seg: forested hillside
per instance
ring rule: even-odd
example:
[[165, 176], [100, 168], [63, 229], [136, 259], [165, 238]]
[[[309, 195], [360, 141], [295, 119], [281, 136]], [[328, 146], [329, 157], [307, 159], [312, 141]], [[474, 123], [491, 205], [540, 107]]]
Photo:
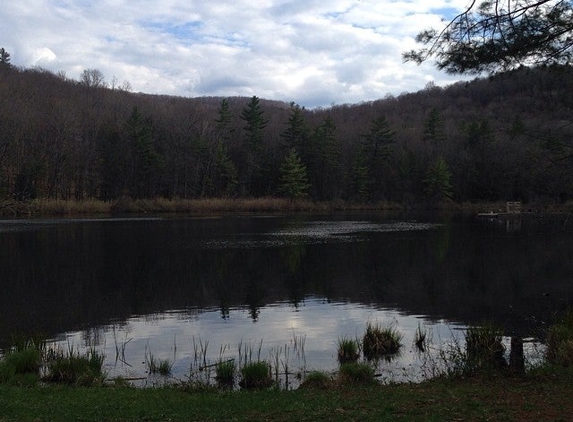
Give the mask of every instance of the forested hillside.
[[290, 104], [254, 98], [186, 98], [135, 94], [106, 83], [100, 71], [86, 71], [79, 82], [39, 69], [20, 69], [6, 65], [0, 67], [0, 200], [42, 198], [74, 199], [91, 198], [111, 200], [126, 196], [134, 198], [164, 197], [169, 198], [287, 196], [295, 197], [307, 194], [313, 200], [385, 201], [414, 202], [447, 200], [466, 201], [521, 200], [527, 203], [539, 201], [565, 201], [573, 196], [573, 67], [526, 68], [445, 88], [429, 85], [422, 91], [367, 103], [309, 110]]

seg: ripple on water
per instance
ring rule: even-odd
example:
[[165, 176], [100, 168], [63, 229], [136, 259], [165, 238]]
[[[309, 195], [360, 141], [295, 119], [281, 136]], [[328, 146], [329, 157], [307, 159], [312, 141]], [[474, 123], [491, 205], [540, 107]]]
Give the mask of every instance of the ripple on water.
[[414, 221], [402, 221], [379, 223], [364, 221], [312, 221], [314, 222], [291, 223], [282, 229], [261, 234], [247, 234], [235, 239], [216, 239], [205, 242], [202, 246], [213, 249], [238, 248], [253, 248], [280, 247], [294, 243], [301, 244], [317, 244], [331, 242], [355, 242], [367, 240], [366, 233], [386, 233], [430, 230], [440, 226], [439, 224], [427, 223], [422, 223]]

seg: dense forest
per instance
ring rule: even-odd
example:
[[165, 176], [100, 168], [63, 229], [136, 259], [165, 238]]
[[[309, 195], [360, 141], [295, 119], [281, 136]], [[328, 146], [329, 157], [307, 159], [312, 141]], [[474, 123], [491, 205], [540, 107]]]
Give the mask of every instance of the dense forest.
[[460, 202], [471, 201], [521, 200], [526, 203], [568, 201], [573, 195], [573, 67], [553, 66], [520, 69], [443, 88], [429, 84], [421, 91], [353, 105], [335, 105], [328, 108], [308, 110], [298, 105], [253, 98], [189, 98], [140, 94], [107, 82], [100, 71], [88, 68], [77, 81], [42, 69], [21, 69], [4, 62], [0, 68], [0, 199], [25, 200], [36, 198], [114, 200], [122, 197], [143, 198], [199, 198], [212, 197], [307, 196], [314, 201], [342, 200], [373, 203], [384, 201], [411, 203], [451, 200]]

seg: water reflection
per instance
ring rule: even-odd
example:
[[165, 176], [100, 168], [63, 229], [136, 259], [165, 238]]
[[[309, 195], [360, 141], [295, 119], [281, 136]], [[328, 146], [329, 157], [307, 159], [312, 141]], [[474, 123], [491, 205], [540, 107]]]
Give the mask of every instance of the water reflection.
[[[335, 364], [335, 343], [341, 335], [357, 336], [370, 318], [394, 321], [411, 337], [419, 322], [452, 330], [462, 325], [490, 320], [503, 327], [507, 335], [531, 336], [559, 310], [571, 303], [573, 288], [569, 280], [573, 269], [573, 245], [570, 228], [561, 221], [524, 220], [508, 229], [505, 223], [461, 217], [361, 215], [251, 217], [70, 220], [0, 220], [0, 347], [7, 345], [11, 335], [42, 333], [50, 337], [73, 335], [71, 340], [102, 345], [108, 355], [116, 355], [116, 344], [126, 344], [125, 349], [141, 354], [150, 349], [164, 355], [167, 347], [154, 344], [159, 337], [177, 357], [190, 348], [188, 339], [200, 337], [212, 345], [234, 343], [243, 338], [267, 342], [276, 349], [287, 344], [293, 331], [307, 336], [307, 358], [317, 359], [316, 368]], [[189, 367], [188, 357], [177, 358], [176, 368]], [[124, 369], [141, 366], [140, 354]], [[448, 337], [439, 327], [438, 336]], [[328, 355], [323, 364], [318, 357]]]
[[261, 307], [257, 324], [247, 323], [252, 317], [249, 307], [230, 309], [228, 317], [222, 320], [218, 310], [203, 310], [191, 309], [131, 318], [121, 325], [107, 325], [97, 330], [73, 332], [58, 341], [60, 345], [73, 344], [102, 351], [106, 357], [106, 369], [110, 377], [144, 378], [143, 383], [160, 382], [155, 377], [147, 378], [146, 354], [151, 354], [158, 359], [166, 359], [173, 363], [173, 378], [186, 382], [190, 376], [207, 376], [197, 369], [209, 368], [220, 360], [233, 359], [240, 361], [245, 349], [251, 349], [263, 359], [274, 362], [279, 358], [282, 365], [287, 365], [291, 374], [291, 388], [296, 382], [296, 375], [309, 370], [337, 371], [337, 343], [340, 338], [362, 338], [367, 322], [390, 324], [404, 334], [402, 351], [398, 359], [382, 359], [376, 370], [386, 381], [415, 381], [424, 376], [422, 367], [426, 362], [417, 351], [414, 342], [414, 333], [417, 327], [422, 326], [430, 333], [436, 345], [452, 341], [462, 335], [458, 330], [461, 326], [443, 321], [429, 321], [421, 317], [405, 315], [394, 310], [380, 309], [370, 306], [328, 301], [320, 298], [305, 298], [298, 307], [285, 303]]

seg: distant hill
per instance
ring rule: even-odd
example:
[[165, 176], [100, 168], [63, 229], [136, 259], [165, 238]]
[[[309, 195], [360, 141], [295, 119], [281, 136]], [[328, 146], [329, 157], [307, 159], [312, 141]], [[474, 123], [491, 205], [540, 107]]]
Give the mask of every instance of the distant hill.
[[[259, 123], [240, 118], [253, 99], [240, 97], [212, 97], [190, 98], [133, 93], [99, 84], [80, 83], [41, 69], [0, 68], [0, 198], [98, 198], [111, 201], [122, 196], [183, 198], [221, 196], [247, 197], [278, 194], [283, 180], [281, 167], [289, 150], [294, 147], [307, 176], [311, 200], [388, 201], [423, 203], [448, 200], [469, 201], [520, 200], [527, 203], [569, 200], [573, 194], [573, 68], [567, 65], [538, 68], [525, 68], [443, 88], [430, 85], [421, 91], [375, 101], [308, 110], [284, 102], [259, 99]], [[221, 110], [223, 99], [229, 104], [227, 110]], [[262, 126], [254, 131], [252, 123]]]

